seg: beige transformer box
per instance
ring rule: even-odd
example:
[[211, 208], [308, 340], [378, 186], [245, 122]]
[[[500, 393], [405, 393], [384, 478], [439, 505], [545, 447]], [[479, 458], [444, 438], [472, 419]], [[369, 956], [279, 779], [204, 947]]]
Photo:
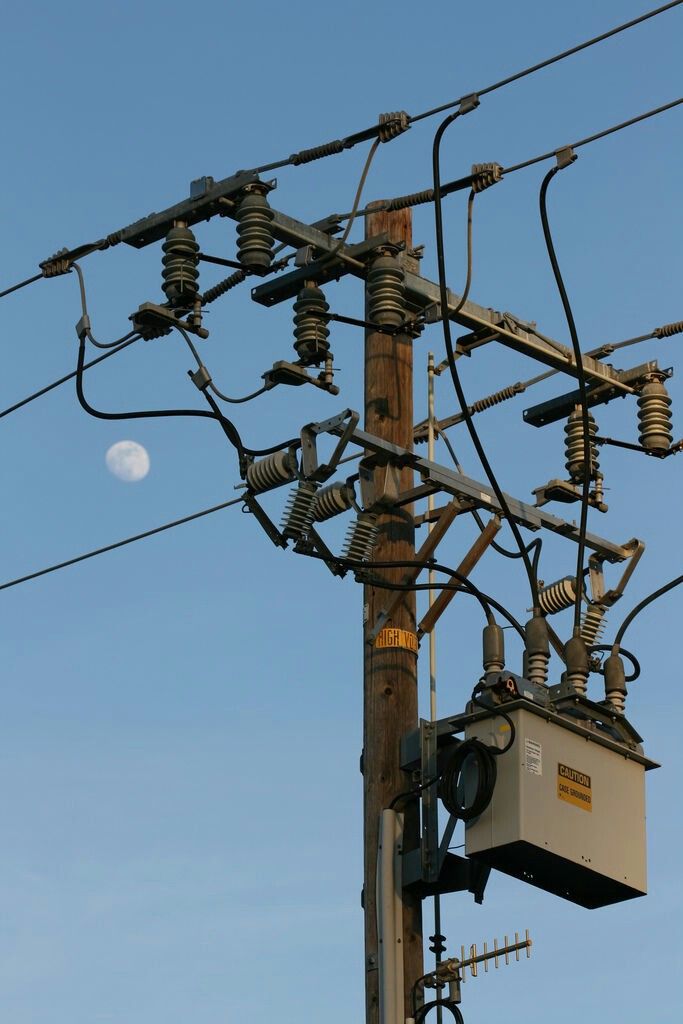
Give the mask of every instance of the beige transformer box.
[[[515, 741], [509, 751], [496, 757], [497, 779], [491, 801], [482, 815], [466, 824], [466, 855], [521, 880], [591, 909], [646, 894], [645, 771], [658, 765], [588, 723], [526, 704], [514, 710], [505, 709], [516, 729]], [[490, 716], [467, 726], [466, 739], [476, 737], [488, 745], [504, 747], [510, 736], [510, 726], [493, 709]]]

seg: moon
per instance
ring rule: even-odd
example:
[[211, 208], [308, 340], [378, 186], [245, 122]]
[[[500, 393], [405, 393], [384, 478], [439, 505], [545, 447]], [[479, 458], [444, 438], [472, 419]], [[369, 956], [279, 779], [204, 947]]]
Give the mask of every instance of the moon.
[[107, 467], [112, 474], [120, 480], [126, 482], [138, 482], [146, 477], [150, 468], [150, 460], [147, 450], [139, 443], [129, 440], [122, 440], [112, 445], [106, 453], [105, 459]]

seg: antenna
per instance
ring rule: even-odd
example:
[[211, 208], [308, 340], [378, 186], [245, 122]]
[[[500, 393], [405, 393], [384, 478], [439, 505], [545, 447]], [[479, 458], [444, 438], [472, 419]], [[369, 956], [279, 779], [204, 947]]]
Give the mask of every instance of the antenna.
[[467, 955], [465, 946], [461, 946], [460, 958], [455, 957], [449, 958], [438, 964], [435, 970], [425, 975], [418, 983], [422, 988], [441, 989], [449, 985], [449, 995], [446, 1002], [459, 1004], [461, 1000], [461, 984], [465, 982], [468, 967], [472, 978], [477, 978], [479, 965], [483, 963], [485, 974], [489, 968], [489, 961], [493, 960], [496, 970], [499, 966], [499, 960], [504, 957], [506, 966], [510, 961], [510, 956], [514, 953], [516, 962], [520, 961], [520, 952], [526, 949], [526, 958], [530, 959], [532, 942], [527, 928], [524, 939], [520, 940], [519, 933], [515, 931], [515, 941], [511, 944], [506, 934], [502, 947], [494, 937], [493, 949], [489, 950], [487, 942], [483, 942], [483, 952], [479, 953], [475, 944], [470, 945]]

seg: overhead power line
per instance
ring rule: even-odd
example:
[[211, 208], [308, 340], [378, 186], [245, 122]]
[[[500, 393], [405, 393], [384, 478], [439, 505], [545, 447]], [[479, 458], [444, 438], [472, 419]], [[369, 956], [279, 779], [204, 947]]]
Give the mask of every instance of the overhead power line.
[[147, 538], [214, 513], [243, 501], [241, 496], [165, 524], [77, 556], [70, 559], [0, 584], [0, 590], [5, 590], [108, 552]]
[[[486, 86], [478, 90], [463, 94], [458, 98], [415, 115], [410, 115], [403, 111], [380, 115], [378, 123], [351, 135], [291, 154], [285, 158], [252, 168], [250, 173], [259, 174], [290, 166], [297, 166], [340, 153], [364, 141], [375, 140], [387, 142], [405, 132], [411, 125], [442, 112], [462, 105], [465, 101], [485, 96], [643, 23], [682, 4], [683, 0], [671, 0], [671, 2], [646, 12], [639, 16]], [[69, 269], [73, 261], [97, 251], [102, 251], [121, 242], [121, 231], [116, 231], [94, 242], [84, 244], [73, 249], [63, 249], [40, 264], [42, 273], [26, 279], [0, 292], [0, 299], [45, 277], [58, 276]]]

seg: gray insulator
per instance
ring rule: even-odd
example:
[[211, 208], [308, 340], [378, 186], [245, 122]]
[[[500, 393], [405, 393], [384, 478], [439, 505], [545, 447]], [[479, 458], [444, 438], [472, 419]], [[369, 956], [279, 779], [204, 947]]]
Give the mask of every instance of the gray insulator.
[[587, 647], [590, 647], [599, 641], [606, 627], [606, 609], [600, 605], [595, 604], [588, 606], [583, 615], [581, 623], [581, 636]]
[[576, 577], [567, 576], [539, 590], [538, 597], [540, 608], [544, 614], [555, 614], [575, 605], [576, 597]]
[[318, 487], [317, 483], [303, 480], [290, 494], [283, 518], [281, 528], [284, 538], [296, 540], [306, 535], [309, 531], [313, 523], [315, 500]]
[[314, 521], [321, 522], [328, 520], [346, 511], [352, 507], [355, 493], [351, 485], [344, 482], [335, 482], [317, 491], [314, 512]]
[[368, 304], [369, 321], [382, 325], [399, 326], [405, 321], [406, 305], [404, 291], [404, 273], [396, 255], [385, 250], [380, 250], [381, 254], [373, 260], [367, 277]]
[[272, 263], [274, 238], [271, 225], [274, 215], [266, 198], [267, 187], [261, 183], [255, 183], [245, 187], [243, 196], [237, 210], [238, 259], [245, 268], [258, 272], [267, 270]]
[[176, 226], [170, 229], [162, 246], [164, 254], [162, 259], [163, 267], [162, 275], [163, 281], [162, 287], [171, 308], [192, 307], [199, 290], [198, 281], [199, 276], [197, 267], [199, 246], [192, 231], [184, 226]]
[[606, 699], [618, 713], [623, 714], [625, 709], [625, 704], [627, 693], [625, 678], [625, 671], [622, 659], [618, 654], [610, 654], [603, 665]]
[[344, 545], [342, 557], [353, 561], [365, 562], [370, 560], [376, 541], [378, 533], [377, 518], [373, 513], [361, 512], [350, 526], [347, 533]]
[[565, 676], [566, 683], [575, 693], [586, 694], [589, 671], [589, 660], [586, 645], [581, 637], [573, 636], [565, 646], [566, 671]]
[[[583, 415], [581, 408], [577, 406], [568, 418], [565, 428], [565, 453], [566, 461], [565, 465], [571, 480], [576, 483], [581, 483], [584, 478], [584, 438]], [[588, 416], [590, 441], [591, 479], [595, 480], [599, 469], [599, 463], [597, 446], [593, 440], [597, 432], [597, 423], [589, 411]]]
[[504, 637], [504, 632], [498, 624], [494, 623], [484, 627], [483, 632], [483, 666], [485, 672], [499, 672], [503, 671], [505, 664]]
[[663, 376], [653, 376], [643, 388], [638, 399], [639, 442], [646, 450], [667, 451], [670, 447], [673, 439], [672, 430], [672, 420], [670, 411], [671, 399], [663, 382]]
[[550, 653], [547, 624], [543, 616], [535, 616], [526, 623], [525, 629], [526, 673], [528, 679], [535, 684], [543, 686], [547, 683]]
[[329, 335], [327, 316], [329, 306], [322, 291], [313, 283], [309, 283], [301, 290], [294, 305], [294, 346], [302, 366], [318, 365], [325, 360], [330, 348], [328, 339]]
[[296, 474], [296, 461], [294, 456], [285, 450], [274, 453], [258, 461], [252, 463], [247, 467], [246, 479], [250, 488], [254, 493], [258, 494], [293, 480]]

